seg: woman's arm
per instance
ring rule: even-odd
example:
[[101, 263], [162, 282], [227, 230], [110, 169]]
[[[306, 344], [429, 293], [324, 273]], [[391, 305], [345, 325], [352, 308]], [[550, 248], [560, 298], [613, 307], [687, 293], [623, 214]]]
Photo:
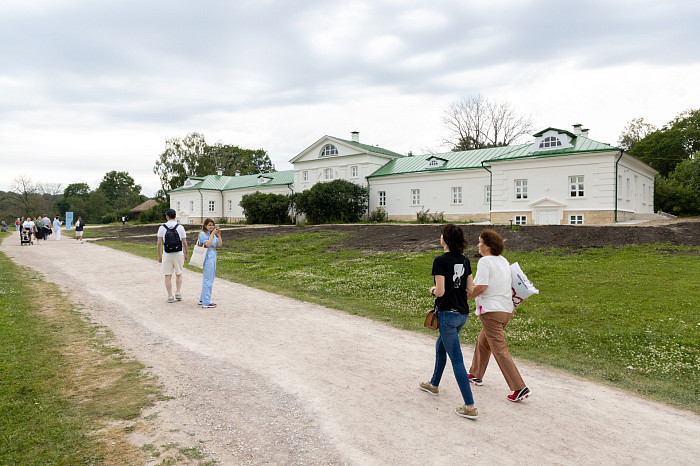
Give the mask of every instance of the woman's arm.
[[442, 297], [445, 292], [445, 277], [441, 275], [435, 275], [435, 281], [436, 285], [430, 288], [430, 294], [436, 297]]
[[472, 291], [469, 293], [468, 291], [468, 299], [473, 299], [479, 296], [484, 293], [487, 289], [489, 285], [473, 285]]
[[[209, 238], [205, 243], [201, 244], [206, 247], [211, 247], [212, 244], [215, 236], [214, 234], [210, 234], [209, 237]], [[201, 238], [200, 241], [201, 243]]]
[[223, 241], [221, 235], [221, 230], [219, 229], [216, 230], [217, 234], [218, 241], [217, 243], [217, 247], [219, 247], [223, 246]]

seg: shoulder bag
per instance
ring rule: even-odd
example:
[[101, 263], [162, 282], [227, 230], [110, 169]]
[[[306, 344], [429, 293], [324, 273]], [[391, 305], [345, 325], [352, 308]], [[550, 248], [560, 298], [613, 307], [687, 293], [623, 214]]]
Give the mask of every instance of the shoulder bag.
[[190, 258], [189, 265], [191, 265], [202, 269], [206, 255], [206, 248], [199, 244], [199, 239], [194, 247]]

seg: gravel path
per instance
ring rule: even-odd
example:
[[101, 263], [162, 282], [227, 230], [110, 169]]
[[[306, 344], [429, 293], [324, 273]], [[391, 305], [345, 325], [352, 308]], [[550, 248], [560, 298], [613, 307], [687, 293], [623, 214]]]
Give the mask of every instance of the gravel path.
[[[21, 248], [16, 232], [2, 243], [0, 249], [18, 264], [40, 270], [48, 281], [58, 284], [92, 320], [112, 330], [119, 346], [150, 367], [173, 399], [159, 403], [147, 412], [158, 415], [153, 431], [133, 434], [134, 443], [196, 442], [208, 457], [224, 464], [434, 464], [613, 464], [696, 464], [700, 455], [700, 416], [559, 373], [519, 362], [519, 367], [534, 395], [518, 405], [506, 401], [507, 386], [493, 360], [483, 386], [473, 388], [481, 416], [475, 421], [460, 418], [452, 411], [462, 400], [448, 364], [438, 398], [418, 390], [417, 383], [429, 379], [433, 366], [434, 338], [393, 328], [373, 321], [216, 279], [213, 294], [220, 307], [207, 311], [196, 306], [202, 275], [185, 270], [182, 303], [167, 304], [159, 263], [89, 243], [79, 244], [69, 238]], [[464, 346], [465, 360], [470, 361], [473, 347]]]

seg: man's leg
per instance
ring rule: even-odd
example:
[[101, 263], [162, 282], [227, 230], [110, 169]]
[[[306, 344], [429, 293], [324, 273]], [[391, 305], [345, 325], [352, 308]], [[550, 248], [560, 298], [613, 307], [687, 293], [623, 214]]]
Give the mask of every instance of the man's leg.
[[172, 280], [172, 274], [168, 274], [170, 275], [165, 275], [165, 287], [167, 291], [168, 295], [168, 297], [173, 296], [172, 289], [172, 283], [171, 278]]
[[183, 276], [182, 274], [178, 274], [180, 275], [176, 275], [176, 292], [180, 294], [182, 281]]

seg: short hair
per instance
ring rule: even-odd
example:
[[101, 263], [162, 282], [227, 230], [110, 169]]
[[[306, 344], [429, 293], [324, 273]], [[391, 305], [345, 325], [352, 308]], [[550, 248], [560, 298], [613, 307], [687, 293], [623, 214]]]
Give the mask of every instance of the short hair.
[[467, 241], [462, 230], [459, 226], [452, 224], [446, 224], [441, 227], [441, 233], [443, 237], [443, 240], [447, 245], [450, 251], [455, 253], [462, 254], [467, 245]]
[[499, 234], [495, 231], [491, 229], [485, 229], [481, 231], [479, 236], [484, 244], [490, 248], [491, 255], [497, 256], [501, 255], [504, 249], [504, 244], [503, 240]]
[[213, 219], [209, 218], [206, 218], [202, 224], [202, 231], [206, 232], [206, 226], [210, 223], [215, 223]]
[[173, 209], [168, 209], [165, 213], [166, 217], [170, 219], [175, 219], [176, 217], [176, 211]]

